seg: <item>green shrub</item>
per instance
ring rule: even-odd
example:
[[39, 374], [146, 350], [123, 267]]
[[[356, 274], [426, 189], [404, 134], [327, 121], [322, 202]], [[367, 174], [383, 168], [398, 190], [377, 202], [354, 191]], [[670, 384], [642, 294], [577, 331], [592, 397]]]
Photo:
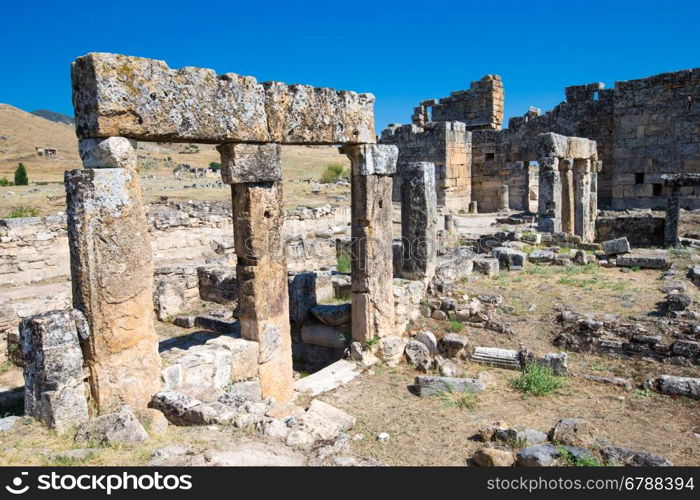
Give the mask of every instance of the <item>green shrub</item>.
[[456, 320], [449, 320], [448, 323], [448, 329], [453, 333], [459, 333], [464, 329], [464, 325], [460, 322]]
[[597, 467], [601, 466], [600, 462], [595, 458], [591, 456], [578, 457], [561, 445], [558, 445], [557, 448], [564, 464], [569, 466], [580, 467]]
[[336, 268], [339, 273], [350, 273], [351, 269], [351, 260], [349, 256], [345, 254], [342, 254], [337, 257], [337, 263]]
[[210, 162], [209, 167], [213, 172], [217, 172], [220, 170], [221, 166], [222, 165], [218, 162]]
[[465, 409], [474, 410], [476, 407], [476, 398], [475, 400], [476, 393], [473, 391], [458, 392], [452, 387], [448, 386], [448, 390], [439, 392], [435, 395], [442, 401], [445, 406], [454, 407], [461, 409]]
[[27, 207], [24, 206], [15, 208], [9, 215], [8, 218], [16, 218], [33, 217], [37, 217], [39, 214], [39, 209], [32, 207]]
[[25, 166], [20, 162], [14, 173], [14, 182], [16, 186], [28, 185], [29, 182], [27, 172]]
[[541, 365], [537, 363], [529, 363], [518, 378], [510, 379], [510, 385], [514, 388], [528, 395], [543, 396], [552, 393], [563, 386], [563, 382], [558, 377], [554, 375], [550, 368]]
[[6, 177], [2, 177], [1, 179], [0, 177], [0, 187], [5, 187], [13, 185], [13, 183], [9, 181]]
[[329, 163], [326, 167], [320, 178], [320, 183], [328, 184], [329, 183], [333, 183], [342, 178], [348, 178], [349, 174], [343, 165], [338, 163]]

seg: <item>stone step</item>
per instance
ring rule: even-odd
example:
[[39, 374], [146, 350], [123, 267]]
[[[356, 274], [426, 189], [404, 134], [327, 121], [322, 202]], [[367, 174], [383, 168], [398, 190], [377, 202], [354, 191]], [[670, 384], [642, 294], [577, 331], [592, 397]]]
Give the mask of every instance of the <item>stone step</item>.
[[307, 393], [313, 396], [332, 390], [352, 380], [360, 374], [360, 370], [355, 363], [345, 360], [339, 360], [334, 363], [306, 377], [300, 379], [294, 382], [294, 391], [301, 393]]

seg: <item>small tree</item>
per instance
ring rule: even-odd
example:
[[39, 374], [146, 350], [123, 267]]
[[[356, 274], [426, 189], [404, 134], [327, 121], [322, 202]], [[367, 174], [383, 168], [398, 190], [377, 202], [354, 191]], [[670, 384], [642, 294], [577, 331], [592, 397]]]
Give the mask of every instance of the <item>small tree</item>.
[[348, 173], [342, 164], [336, 163], [330, 163], [322, 173], [320, 180], [320, 182], [325, 184], [329, 183], [333, 183], [342, 178], [348, 178]]
[[218, 162], [210, 162], [209, 167], [213, 172], [217, 172], [220, 170], [221, 164]]
[[28, 177], [26, 169], [24, 165], [20, 162], [14, 173], [14, 181], [16, 186], [28, 185]]

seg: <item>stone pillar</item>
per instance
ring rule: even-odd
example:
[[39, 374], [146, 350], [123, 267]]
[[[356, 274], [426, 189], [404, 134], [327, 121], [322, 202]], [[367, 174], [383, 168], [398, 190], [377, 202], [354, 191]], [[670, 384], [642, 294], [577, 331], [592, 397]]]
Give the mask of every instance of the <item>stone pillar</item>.
[[[437, 244], [437, 201], [435, 187], [435, 170], [433, 162], [418, 162], [406, 164], [402, 169], [403, 183], [401, 210], [402, 240], [403, 247], [402, 272], [403, 277], [416, 280], [432, 278], [435, 272]], [[446, 228], [447, 224], [448, 216], [445, 216]]]
[[234, 240], [237, 262], [236, 270], [239, 293], [239, 323], [242, 338], [259, 342], [259, 376], [264, 397], [271, 396], [280, 401], [289, 401], [293, 395], [293, 375], [286, 259], [282, 237], [284, 219], [281, 165], [281, 147], [277, 144], [250, 144], [229, 143], [218, 146], [222, 161], [221, 170], [223, 181], [232, 185]]
[[591, 226], [591, 217], [590, 213], [591, 207], [590, 203], [591, 191], [591, 161], [587, 159], [585, 160], [576, 160], [574, 170], [574, 178], [575, 200], [574, 210], [575, 220], [574, 224], [575, 234], [581, 237], [582, 241], [589, 242], [593, 241], [594, 232]]
[[378, 145], [364, 144], [344, 146], [340, 151], [350, 158], [352, 166], [352, 249], [352, 337], [354, 341], [365, 342], [373, 338], [392, 335], [395, 329], [394, 312], [392, 250], [392, 207], [391, 198], [392, 182], [391, 175], [395, 174], [398, 149], [394, 145]]
[[471, 202], [470, 200], [468, 212], [471, 214], [477, 214], [478, 212], [478, 204], [476, 200], [472, 200]]
[[671, 185], [671, 190], [667, 200], [666, 216], [665, 223], [665, 230], [664, 245], [667, 247], [674, 247], [678, 246], [678, 227], [680, 215], [681, 187], [677, 185]]
[[[143, 409], [160, 387], [160, 360], [154, 324], [154, 311], [152, 298], [153, 272], [151, 248], [146, 218], [142, 204], [140, 180], [135, 168], [136, 155], [129, 141], [123, 138], [114, 137], [106, 139], [88, 139], [80, 142], [80, 153], [84, 164], [94, 168], [64, 172], [67, 197], [67, 219], [71, 261], [72, 290], [74, 307], [83, 313], [92, 333], [83, 345], [84, 357], [89, 370], [90, 393], [101, 413], [107, 413], [124, 404]], [[97, 168], [101, 166], [121, 168]]]
[[593, 234], [593, 238], [595, 239], [595, 230], [598, 211], [598, 197], [597, 193], [598, 187], [598, 172], [600, 172], [602, 165], [601, 161], [592, 160], [590, 178], [591, 178], [590, 213], [590, 217]]
[[24, 319], [19, 326], [21, 350], [23, 355], [25, 388], [24, 393], [25, 414], [33, 417], [60, 433], [88, 420], [88, 407], [84, 381], [83, 362], [80, 341], [89, 338], [89, 328], [82, 313], [76, 310], [49, 312]]
[[500, 185], [500, 211], [506, 212], [510, 210], [509, 203], [509, 186], [505, 184]]
[[538, 224], [538, 230], [545, 232], [557, 232], [561, 231], [561, 201], [562, 197], [561, 180], [559, 168], [559, 160], [555, 157], [545, 157], [538, 160], [540, 170], [538, 192], [538, 213], [539, 217]]
[[574, 192], [573, 173], [573, 159], [567, 158], [559, 162], [561, 177], [561, 197], [562, 201], [561, 208], [561, 231], [573, 235], [575, 230]]

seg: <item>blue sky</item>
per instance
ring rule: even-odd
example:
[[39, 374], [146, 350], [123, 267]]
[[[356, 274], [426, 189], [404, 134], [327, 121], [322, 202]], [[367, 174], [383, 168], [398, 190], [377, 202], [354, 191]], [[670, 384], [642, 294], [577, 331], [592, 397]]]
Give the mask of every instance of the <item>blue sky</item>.
[[563, 100], [565, 86], [600, 81], [611, 87], [614, 81], [700, 66], [700, 1], [572, 2], [481, 1], [381, 2], [234, 2], [182, 1], [156, 2], [54, 2], [16, 0], [2, 4], [3, 27], [0, 31], [0, 101], [27, 110], [45, 108], [72, 115], [69, 63], [76, 57], [90, 51], [116, 52], [166, 60], [171, 67], [199, 66], [254, 76], [260, 81], [275, 80], [375, 93], [377, 133], [390, 122], [409, 123], [412, 109], [420, 100], [448, 95], [453, 90], [468, 88], [469, 82], [491, 72], [502, 75], [506, 94], [505, 117], [522, 115], [531, 104], [547, 110]]

